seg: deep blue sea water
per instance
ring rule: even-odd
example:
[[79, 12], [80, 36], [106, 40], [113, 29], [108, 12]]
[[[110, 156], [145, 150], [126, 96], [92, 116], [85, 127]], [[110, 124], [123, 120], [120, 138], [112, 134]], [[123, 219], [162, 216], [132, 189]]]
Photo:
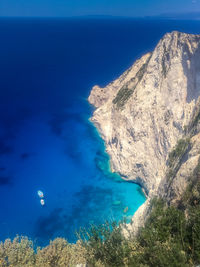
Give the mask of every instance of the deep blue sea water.
[[[49, 240], [59, 236], [64, 237], [73, 242], [75, 241], [74, 231], [80, 227], [87, 227], [91, 223], [101, 223], [107, 220], [119, 220], [125, 217], [129, 218], [145, 200], [139, 186], [132, 183], [125, 182], [116, 174], [110, 173], [108, 159], [103, 142], [94, 127], [89, 121], [93, 109], [86, 101], [93, 84], [104, 86], [125, 71], [140, 55], [152, 50], [166, 31], [178, 30], [193, 33], [200, 33], [200, 22], [178, 21], [131, 20], [113, 19], [109, 20], [87, 19], [0, 19], [0, 240], [20, 234], [29, 236], [39, 244], [47, 244]], [[40, 189], [44, 192], [46, 205], [42, 208], [36, 191]], [[126, 206], [129, 210], [124, 213]]]

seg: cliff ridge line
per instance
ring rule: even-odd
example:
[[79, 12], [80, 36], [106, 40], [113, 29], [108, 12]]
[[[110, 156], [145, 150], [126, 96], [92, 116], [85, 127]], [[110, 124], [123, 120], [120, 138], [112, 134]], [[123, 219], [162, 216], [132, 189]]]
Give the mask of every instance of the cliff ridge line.
[[106, 150], [110, 157], [110, 163], [112, 171], [120, 174], [122, 178], [138, 183], [143, 187], [148, 195], [148, 198], [145, 204], [141, 206], [136, 214], [144, 214], [149, 202], [149, 199], [158, 194], [158, 190], [162, 191], [160, 187], [163, 183], [168, 166], [168, 155], [179, 139], [185, 135], [185, 127], [189, 124], [195, 109], [197, 101], [200, 95], [200, 35], [187, 34], [175, 31], [170, 33], [165, 34], [159, 42], [152, 53], [148, 53], [139, 59], [124, 73], [117, 79], [104, 88], [98, 86], [94, 86], [88, 99], [90, 103], [96, 107], [91, 120], [98, 129], [106, 145]]

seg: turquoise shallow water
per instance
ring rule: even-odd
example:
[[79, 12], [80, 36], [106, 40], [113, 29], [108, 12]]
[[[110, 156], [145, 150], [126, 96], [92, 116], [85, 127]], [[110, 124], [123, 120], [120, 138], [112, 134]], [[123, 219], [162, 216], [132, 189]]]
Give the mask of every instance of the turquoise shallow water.
[[[103, 86], [117, 77], [131, 65], [136, 58], [148, 51], [152, 50], [165, 32], [177, 29], [196, 33], [200, 32], [200, 22], [169, 21], [103, 20], [88, 20], [0, 19], [0, 31], [1, 35], [0, 50], [0, 186], [0, 240], [20, 234], [30, 236], [38, 245], [44, 245], [57, 236], [66, 237], [71, 243], [76, 240], [74, 232], [81, 227], [87, 227], [92, 223], [102, 223], [106, 220], [119, 220], [125, 217], [129, 218], [145, 200], [144, 196], [139, 186], [122, 180], [117, 174], [112, 174], [109, 170], [109, 161], [103, 142], [94, 126], [88, 121], [92, 113], [92, 107], [87, 103], [87, 98], [93, 85], [98, 84]], [[40, 205], [37, 190], [43, 190], [45, 197], [45, 207]]]
[[[120, 220], [124, 217], [129, 218], [144, 201], [144, 197], [138, 186], [134, 184], [125, 182], [116, 174], [112, 174], [109, 170], [109, 166], [108, 157], [104, 150], [104, 144], [93, 125], [88, 121], [88, 116], [76, 106], [69, 111], [70, 121], [63, 121], [62, 132], [58, 137], [52, 132], [49, 126], [50, 118], [46, 115], [32, 118], [24, 121], [19, 130], [15, 138], [13, 155], [3, 155], [1, 163], [10, 173], [14, 175], [13, 181], [9, 184], [0, 187], [2, 200], [7, 198], [9, 192], [9, 202], [4, 206], [0, 208], [5, 217], [1, 219], [1, 230], [4, 230], [3, 235], [12, 237], [16, 234], [25, 234], [31, 237], [39, 244], [46, 244], [48, 240], [58, 236], [66, 237], [69, 241], [73, 242], [76, 238], [74, 232], [81, 227], [87, 227], [92, 223], [102, 223], [106, 220]], [[46, 205], [41, 207], [37, 193], [38, 188], [44, 192]], [[88, 109], [86, 99], [81, 103]], [[124, 211], [128, 206], [128, 212]]]

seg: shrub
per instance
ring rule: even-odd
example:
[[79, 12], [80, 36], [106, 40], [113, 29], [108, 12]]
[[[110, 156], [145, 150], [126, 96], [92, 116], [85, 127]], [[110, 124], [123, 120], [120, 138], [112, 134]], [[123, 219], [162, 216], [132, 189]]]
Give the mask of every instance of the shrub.
[[174, 149], [169, 153], [168, 160], [168, 164], [170, 168], [173, 167], [174, 167], [175, 163], [179, 162], [180, 159], [184, 156], [188, 149], [190, 144], [190, 138], [186, 138], [184, 139], [180, 139], [177, 143]]
[[81, 263], [85, 263], [85, 257], [86, 251], [81, 245], [79, 241], [75, 244], [69, 244], [65, 239], [61, 238], [57, 238], [53, 241], [51, 241], [49, 245], [44, 248], [39, 248], [37, 249], [36, 260], [36, 267], [59, 267], [74, 266], [77, 264]]
[[200, 163], [194, 171], [195, 176], [194, 183], [191, 184], [192, 193], [186, 197], [187, 205], [184, 210], [180, 210], [172, 206], [168, 206], [163, 199], [153, 199], [151, 203], [151, 211], [144, 227], [139, 232], [138, 237], [133, 237], [125, 238], [121, 230], [125, 225], [114, 222], [96, 226], [93, 224], [89, 230], [82, 229], [79, 233], [80, 240], [75, 244], [71, 244], [62, 238], [57, 238], [44, 248], [39, 248], [34, 252], [32, 241], [25, 237], [17, 237], [12, 241], [8, 238], [4, 243], [0, 243], [0, 267], [61, 267], [68, 266], [72, 267], [82, 263], [86, 263], [93, 267], [121, 267], [125, 266], [144, 267], [153, 267], [157, 266], [162, 267], [184, 267], [197, 266], [200, 262], [200, 207], [198, 203], [189, 200], [194, 198], [194, 185], [199, 194], [200, 190], [199, 180], [200, 168]]
[[123, 86], [118, 92], [116, 96], [113, 100], [113, 104], [117, 104], [118, 109], [119, 108], [122, 108], [124, 105], [128, 100], [131, 96], [134, 91], [135, 87], [130, 89], [126, 86]]
[[113, 100], [112, 102], [117, 105], [117, 108], [123, 108], [123, 107], [128, 100], [130, 98], [139, 82], [141, 81], [143, 77], [145, 72], [146, 72], [147, 67], [151, 57], [151, 55], [150, 55], [146, 62], [143, 64], [136, 74], [135, 77], [132, 81], [134, 81], [134, 85], [133, 87], [129, 89], [127, 85], [124, 85], [118, 92], [116, 96]]
[[53, 241], [51, 241], [49, 245], [43, 248], [37, 248], [37, 252], [34, 251], [33, 246], [33, 242], [26, 237], [16, 237], [13, 241], [6, 239], [4, 243], [2, 241], [0, 244], [0, 266], [3, 267], [58, 267], [75, 266], [78, 264], [82, 264], [86, 263], [86, 251], [84, 247], [82, 247], [80, 241], [75, 244], [69, 244], [65, 239], [61, 238], [57, 238]]
[[33, 246], [33, 242], [31, 241], [26, 237], [21, 237], [17, 236], [12, 242], [10, 239], [6, 239], [4, 243], [0, 243], [0, 262], [2, 267], [6, 266], [15, 267], [30, 267], [34, 266], [35, 260], [35, 256]]
[[87, 252], [87, 261], [94, 266], [98, 263], [105, 264], [105, 266], [125, 266], [124, 260], [130, 255], [130, 249], [128, 244], [128, 240], [126, 240], [121, 231], [121, 226], [118, 226], [115, 221], [111, 223], [107, 222], [105, 224], [96, 226], [97, 225], [92, 225], [88, 231], [82, 229], [79, 234], [79, 236], [82, 240], [82, 245], [86, 248]]
[[185, 134], [189, 133], [192, 136], [196, 134], [198, 130], [198, 126], [200, 119], [200, 102], [198, 99], [196, 106], [194, 110], [194, 113], [192, 119], [191, 119], [189, 124], [186, 126], [185, 127]]

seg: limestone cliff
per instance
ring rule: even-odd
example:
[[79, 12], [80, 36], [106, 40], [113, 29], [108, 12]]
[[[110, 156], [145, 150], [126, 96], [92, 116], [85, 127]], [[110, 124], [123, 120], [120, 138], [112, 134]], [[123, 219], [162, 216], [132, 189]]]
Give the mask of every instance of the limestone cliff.
[[189, 123], [185, 128], [185, 135], [183, 135], [183, 139], [179, 140], [176, 146], [169, 154], [167, 162], [168, 167], [164, 177], [162, 179], [158, 189], [158, 195], [166, 199], [169, 204], [173, 204], [178, 205], [183, 196], [183, 194], [191, 182], [193, 183], [193, 173], [195, 169], [200, 163], [200, 98], [199, 98], [193, 111], [191, 119]]
[[199, 136], [197, 132], [191, 136], [190, 147], [184, 154], [185, 157], [176, 169], [175, 174], [170, 182], [167, 178], [167, 174], [169, 167], [168, 155], [180, 138], [185, 137], [186, 133], [186, 126], [190, 127], [191, 122], [198, 110], [199, 104], [197, 100], [200, 94], [200, 35], [195, 35], [176, 32], [166, 34], [159, 42], [153, 52], [145, 55], [138, 60], [123, 74], [116, 80], [104, 88], [94, 86], [89, 97], [89, 102], [94, 105], [96, 109], [91, 120], [94, 122], [106, 144], [106, 149], [110, 157], [110, 162], [112, 171], [117, 172], [125, 179], [134, 181], [142, 186], [145, 190], [149, 197], [146, 202], [138, 211], [134, 217], [136, 226], [139, 217], [148, 213], [148, 204], [151, 197], [158, 194], [166, 197], [170, 201], [183, 192], [186, 187], [189, 173], [197, 163], [199, 152]]

